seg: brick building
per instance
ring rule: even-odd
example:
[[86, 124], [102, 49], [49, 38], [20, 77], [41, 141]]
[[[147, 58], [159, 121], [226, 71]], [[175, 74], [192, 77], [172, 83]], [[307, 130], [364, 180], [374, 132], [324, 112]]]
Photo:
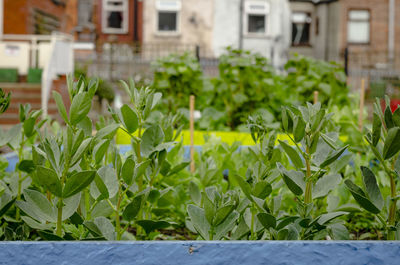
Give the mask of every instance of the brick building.
[[290, 0], [292, 15], [292, 43], [291, 52], [312, 56], [318, 59], [344, 61], [346, 48], [348, 52], [349, 70], [361, 75], [363, 70], [374, 70], [387, 73], [400, 70], [400, 42], [395, 38], [400, 35], [400, 0]]
[[2, 26], [3, 30], [2, 34], [49, 34], [53, 31], [60, 31], [70, 34], [76, 24], [76, 15], [77, 17], [76, 6], [77, 0], [0, 0], [2, 2], [3, 12]]
[[141, 43], [142, 39], [142, 8], [142, 0], [94, 0], [94, 13], [95, 31], [98, 45], [108, 42], [126, 43], [130, 44], [135, 43]]

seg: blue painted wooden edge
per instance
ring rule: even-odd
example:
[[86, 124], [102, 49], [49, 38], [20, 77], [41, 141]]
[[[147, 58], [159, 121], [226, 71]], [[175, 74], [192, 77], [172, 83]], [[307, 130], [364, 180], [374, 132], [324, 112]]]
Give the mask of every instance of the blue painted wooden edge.
[[294, 264], [298, 265], [363, 264], [400, 264], [400, 243], [392, 241], [266, 241], [215, 241], [211, 242], [205, 241], [158, 241], [136, 242], [0, 242], [0, 264], [27, 265], [33, 264], [48, 265], [62, 264], [109, 265], [129, 265], [133, 264], [156, 265], [182, 264], [187, 265], [213, 264], [224, 265], [262, 265]]

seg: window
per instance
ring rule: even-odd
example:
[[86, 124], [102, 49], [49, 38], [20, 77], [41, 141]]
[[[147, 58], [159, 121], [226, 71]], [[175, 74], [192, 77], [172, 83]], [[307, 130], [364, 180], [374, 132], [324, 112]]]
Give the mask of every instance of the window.
[[311, 24], [312, 20], [310, 15], [308, 13], [302, 12], [294, 12], [292, 15], [292, 45], [295, 46], [310, 45], [310, 32]]
[[245, 33], [250, 34], [260, 34], [265, 35], [267, 32], [267, 19], [269, 11], [269, 6], [267, 2], [255, 1], [247, 1], [245, 7]]
[[179, 30], [179, 13], [181, 6], [181, 2], [178, 0], [158, 0], [156, 5], [157, 9], [157, 31], [161, 33], [177, 33]]
[[370, 39], [370, 12], [367, 10], [350, 10], [348, 16], [347, 40], [350, 43], [358, 43], [362, 44], [369, 43]]
[[129, 11], [128, 4], [128, 0], [103, 0], [102, 17], [102, 29], [103, 33], [116, 34], [126, 34], [128, 31], [128, 23], [129, 17], [128, 9]]

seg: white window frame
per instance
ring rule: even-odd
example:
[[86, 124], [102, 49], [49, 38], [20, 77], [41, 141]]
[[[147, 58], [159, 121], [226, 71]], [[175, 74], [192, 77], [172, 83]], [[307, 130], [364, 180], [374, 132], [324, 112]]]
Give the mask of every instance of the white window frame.
[[[270, 10], [270, 3], [267, 1], [253, 0], [251, 1], [245, 1], [244, 5], [243, 30], [244, 35], [263, 36], [267, 36], [269, 32], [270, 22], [269, 24]], [[264, 15], [265, 19], [264, 24], [264, 28], [265, 28], [264, 32], [250, 32], [248, 31], [249, 21], [249, 16], [252, 15]], [[253, 8], [253, 6], [262, 6], [262, 9], [258, 10]]]
[[[293, 41], [291, 38], [291, 43], [292, 47], [307, 46], [311, 45], [312, 39], [312, 25], [313, 21], [312, 14], [308, 13], [310, 12], [302, 11], [293, 11], [291, 15], [291, 23], [294, 24], [302, 24], [304, 25], [309, 24], [309, 31], [308, 42], [306, 43], [299, 43], [297, 44], [293, 43]], [[292, 39], [292, 31], [291, 33], [291, 37]], [[293, 32], [293, 27], [292, 30]]]
[[[128, 30], [129, 16], [129, 0], [102, 0], [102, 32], [108, 34], [127, 34], [129, 29]], [[120, 29], [113, 28], [107, 27], [107, 12], [110, 12], [115, 11], [122, 12], [122, 28]], [[109, 6], [108, 3], [110, 2], [119, 2], [123, 3], [119, 6]]]
[[[347, 43], [352, 44], [361, 44], [365, 45], [366, 44], [370, 44], [371, 40], [371, 14], [370, 10], [366, 9], [350, 9], [348, 12], [347, 31]], [[367, 36], [367, 40], [365, 41], [361, 41], [351, 40], [350, 31], [350, 24], [353, 23], [358, 23], [362, 22], [367, 23], [368, 27]], [[352, 12], [364, 12], [369, 16], [366, 18], [351, 18]]]
[[[181, 0], [156, 0], [156, 20], [155, 27], [156, 35], [167, 36], [175, 36], [180, 34], [181, 15], [181, 11], [182, 5]], [[159, 12], [175, 12], [176, 14], [176, 30], [170, 31], [159, 30]], [[173, 5], [168, 5], [168, 4], [172, 4]]]

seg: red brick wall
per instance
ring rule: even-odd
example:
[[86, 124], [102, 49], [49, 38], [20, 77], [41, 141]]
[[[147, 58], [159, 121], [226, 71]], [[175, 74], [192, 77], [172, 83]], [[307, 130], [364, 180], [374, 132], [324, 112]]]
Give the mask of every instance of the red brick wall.
[[[70, 21], [74, 21], [74, 19], [67, 19], [66, 5], [56, 5], [53, 1], [49, 0], [4, 0], [4, 34], [32, 34], [34, 33], [32, 13], [33, 9], [36, 8], [55, 16], [59, 18], [60, 22], [60, 31], [68, 33], [68, 29], [71, 29]], [[69, 3], [72, 0], [68, 0]]]
[[28, 11], [27, 0], [4, 0], [4, 34], [28, 34], [28, 27], [26, 18]]
[[[353, 64], [355, 60], [365, 65], [372, 65], [376, 63], [387, 63], [388, 43], [388, 6], [389, 0], [341, 0], [341, 19], [342, 23], [341, 28], [341, 51], [343, 52], [346, 46], [348, 46], [351, 54], [358, 54], [353, 56]], [[370, 11], [370, 44], [349, 44], [347, 41], [347, 30], [348, 14], [350, 9], [365, 9]], [[400, 30], [399, 23], [397, 23], [397, 30]], [[397, 3], [396, 9], [400, 9], [400, 7]], [[400, 17], [398, 17], [396, 21], [400, 21]], [[400, 11], [398, 11], [398, 16], [400, 16]]]

